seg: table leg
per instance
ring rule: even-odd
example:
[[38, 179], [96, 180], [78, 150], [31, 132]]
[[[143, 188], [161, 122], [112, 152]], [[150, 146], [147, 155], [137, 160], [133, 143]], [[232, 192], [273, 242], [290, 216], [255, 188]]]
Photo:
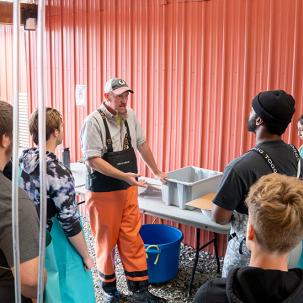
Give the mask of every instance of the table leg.
[[194, 264], [192, 271], [191, 277], [188, 290], [188, 296], [190, 296], [191, 295], [192, 287], [193, 282], [196, 269], [199, 257], [200, 245], [200, 230], [198, 227], [196, 230], [196, 250]]
[[217, 272], [219, 275], [220, 271], [220, 262], [218, 254], [218, 234], [216, 233], [214, 233], [214, 245], [215, 255], [217, 263]]
[[188, 288], [188, 296], [192, 295], [191, 294], [193, 283], [195, 273], [198, 262], [199, 256], [199, 252], [211, 244], [214, 243], [216, 259], [217, 263], [217, 268], [218, 274], [220, 271], [220, 265], [218, 253], [217, 242], [217, 236], [218, 236], [215, 232], [214, 234], [214, 238], [209, 241], [200, 247], [200, 230], [198, 227], [196, 230], [196, 252], [195, 256], [194, 265], [192, 271], [191, 277]]

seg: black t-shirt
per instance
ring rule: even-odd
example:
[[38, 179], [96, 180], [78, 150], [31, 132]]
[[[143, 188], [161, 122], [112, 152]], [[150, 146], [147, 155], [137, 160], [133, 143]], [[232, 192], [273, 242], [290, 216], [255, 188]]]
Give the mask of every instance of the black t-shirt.
[[[229, 163], [225, 170], [217, 193], [213, 201], [213, 203], [225, 209], [231, 210], [235, 210], [241, 213], [247, 214], [247, 208], [244, 202], [251, 186], [262, 176], [273, 172], [263, 157], [255, 151], [248, 151], [247, 153]], [[270, 141], [259, 144], [257, 146], [264, 150], [271, 158], [279, 173], [291, 176], [297, 176], [297, 171], [298, 163], [293, 150], [290, 145], [281, 140], [276, 141]], [[301, 176], [303, 176], [303, 164], [301, 167]]]
[[8, 179], [12, 180], [12, 161], [9, 161], [5, 167], [3, 171], [4, 177], [5, 175]]
[[[14, 278], [10, 269], [10, 268], [14, 266], [13, 257], [12, 223], [12, 210], [11, 187], [13, 183], [0, 172], [0, 252], [0, 302], [10, 303], [15, 302], [14, 297]], [[37, 257], [39, 253], [39, 225], [38, 216], [35, 208], [33, 202], [29, 199], [24, 191], [20, 189], [19, 192], [19, 228], [20, 262], [22, 263], [28, 261]], [[24, 298], [22, 298], [22, 302], [31, 302]]]

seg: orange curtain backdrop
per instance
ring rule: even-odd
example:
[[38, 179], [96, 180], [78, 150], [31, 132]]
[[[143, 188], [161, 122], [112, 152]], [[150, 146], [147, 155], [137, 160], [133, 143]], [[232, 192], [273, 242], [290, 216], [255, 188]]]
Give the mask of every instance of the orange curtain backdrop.
[[[65, 146], [71, 147], [71, 160], [75, 161], [81, 158], [79, 134], [83, 119], [100, 105], [102, 98], [102, 89], [106, 80], [114, 75], [123, 77], [135, 91], [129, 102], [136, 111], [160, 168], [167, 171], [190, 165], [222, 171], [227, 163], [254, 145], [254, 137], [247, 132], [247, 120], [251, 107], [251, 98], [262, 89], [283, 89], [293, 94], [296, 100], [296, 114], [283, 139], [299, 146], [296, 130], [296, 120], [303, 111], [303, 55], [303, 1], [295, 0], [150, 0], [50, 0], [46, 9], [47, 48], [46, 69], [47, 84], [46, 89], [47, 103], [63, 112], [65, 123]], [[28, 93], [30, 100], [30, 111], [37, 106], [36, 87], [36, 32], [25, 32], [23, 45]], [[10, 48], [12, 29], [0, 25], [0, 98], [11, 98], [8, 78], [11, 74], [11, 55]], [[75, 103], [75, 87], [78, 83], [87, 85], [87, 103], [85, 107], [77, 107]], [[193, 243], [194, 234], [192, 228], [182, 227], [185, 232], [185, 242]], [[141, 173], [150, 175], [141, 160], [139, 167]]]

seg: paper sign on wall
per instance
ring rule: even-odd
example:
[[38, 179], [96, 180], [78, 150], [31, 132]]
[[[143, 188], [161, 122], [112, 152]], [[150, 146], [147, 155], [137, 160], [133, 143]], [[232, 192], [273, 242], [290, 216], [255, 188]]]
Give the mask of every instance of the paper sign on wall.
[[79, 106], [85, 106], [86, 104], [87, 88], [87, 86], [85, 85], [76, 85], [76, 105]]

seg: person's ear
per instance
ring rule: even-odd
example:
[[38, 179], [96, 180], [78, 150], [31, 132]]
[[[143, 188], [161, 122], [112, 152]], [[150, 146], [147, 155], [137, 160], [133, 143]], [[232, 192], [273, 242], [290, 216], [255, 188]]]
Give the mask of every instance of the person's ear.
[[263, 124], [263, 122], [262, 118], [258, 117], [256, 119], [256, 125], [258, 126]]
[[255, 237], [255, 231], [253, 225], [251, 225], [248, 221], [247, 230], [247, 236], [246, 236], [248, 240], [253, 241]]
[[109, 93], [104, 93], [104, 98], [107, 100], [109, 100]]
[[59, 131], [57, 128], [53, 133], [54, 137], [57, 138], [58, 137], [60, 132]]
[[8, 148], [11, 144], [11, 139], [8, 135], [4, 134], [3, 134], [1, 139], [0, 142], [1, 147], [6, 148]]

